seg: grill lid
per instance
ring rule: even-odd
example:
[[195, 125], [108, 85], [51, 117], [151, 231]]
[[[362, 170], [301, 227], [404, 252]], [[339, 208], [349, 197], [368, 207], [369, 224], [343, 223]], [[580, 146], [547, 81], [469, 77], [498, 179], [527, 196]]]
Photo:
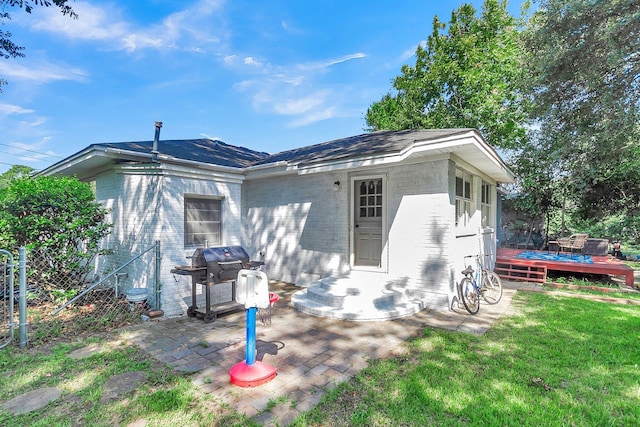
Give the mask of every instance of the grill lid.
[[242, 246], [229, 246], [225, 247], [220, 247], [198, 248], [195, 251], [192, 257], [192, 267], [207, 267], [209, 263], [213, 263], [239, 261], [243, 264], [249, 263], [249, 256]]

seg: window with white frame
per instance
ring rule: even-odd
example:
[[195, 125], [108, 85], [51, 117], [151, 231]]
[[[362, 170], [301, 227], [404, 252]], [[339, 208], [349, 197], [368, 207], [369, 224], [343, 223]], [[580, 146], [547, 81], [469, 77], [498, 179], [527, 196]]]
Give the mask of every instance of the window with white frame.
[[192, 248], [222, 244], [222, 199], [218, 198], [211, 198], [185, 195], [184, 200], [184, 248]]
[[494, 187], [489, 183], [483, 180], [481, 190], [481, 204], [482, 226], [485, 227], [493, 227], [492, 197]]
[[467, 226], [472, 213], [472, 176], [467, 172], [457, 168], [456, 173], [456, 197], [455, 204], [456, 226]]

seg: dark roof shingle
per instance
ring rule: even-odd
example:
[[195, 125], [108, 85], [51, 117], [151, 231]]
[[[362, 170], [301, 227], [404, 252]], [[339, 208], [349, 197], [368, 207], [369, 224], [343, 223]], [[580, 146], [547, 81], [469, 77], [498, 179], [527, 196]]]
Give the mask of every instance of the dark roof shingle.
[[[218, 140], [204, 139], [178, 140], [159, 140], [157, 149], [160, 155], [166, 155], [181, 159], [221, 166], [241, 168], [280, 162], [285, 162], [291, 165], [300, 165], [332, 161], [349, 158], [359, 158], [373, 155], [398, 153], [411, 146], [414, 142], [440, 138], [470, 131], [472, 129], [434, 129], [426, 130], [380, 131], [343, 138], [273, 154], [255, 151], [247, 148], [231, 145]], [[127, 142], [94, 144], [95, 147], [103, 147], [141, 153], [151, 153], [153, 142], [148, 140], [141, 142]]]
[[[194, 161], [221, 166], [241, 168], [250, 166], [260, 159], [268, 155], [268, 153], [254, 151], [249, 149], [228, 144], [221, 141], [208, 139], [194, 139], [190, 140], [159, 140], [157, 148], [160, 155], [166, 155], [180, 159]], [[144, 141], [140, 142], [131, 142], [109, 143], [94, 144], [94, 146], [104, 147], [142, 153], [151, 153], [153, 145], [153, 141]]]
[[412, 145], [416, 141], [433, 139], [467, 132], [471, 129], [439, 129], [437, 130], [412, 130], [390, 131], [380, 131], [343, 138], [273, 154], [259, 159], [255, 164], [265, 164], [285, 161], [290, 164], [306, 164], [337, 160], [348, 158], [356, 158], [380, 154], [398, 153]]

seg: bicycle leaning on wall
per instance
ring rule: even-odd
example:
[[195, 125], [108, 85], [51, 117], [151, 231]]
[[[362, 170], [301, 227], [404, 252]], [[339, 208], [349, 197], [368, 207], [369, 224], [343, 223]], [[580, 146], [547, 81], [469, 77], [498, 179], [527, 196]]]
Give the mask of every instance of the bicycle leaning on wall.
[[[476, 266], [475, 271], [472, 265], [468, 265], [462, 272], [465, 277], [459, 282], [459, 294], [466, 309], [471, 314], [476, 314], [479, 310], [481, 296], [487, 304], [495, 304], [499, 302], [503, 293], [501, 280], [497, 274], [484, 266], [479, 255], [469, 255], [464, 257], [465, 259], [470, 258], [475, 258]], [[490, 256], [488, 253], [485, 257]]]

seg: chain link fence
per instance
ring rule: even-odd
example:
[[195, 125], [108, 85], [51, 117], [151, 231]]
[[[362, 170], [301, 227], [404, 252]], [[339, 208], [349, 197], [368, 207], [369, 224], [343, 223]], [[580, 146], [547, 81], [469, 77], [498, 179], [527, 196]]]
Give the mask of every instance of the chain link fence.
[[17, 318], [15, 313], [15, 309], [18, 299], [18, 295], [14, 283], [14, 261], [12, 256], [8, 251], [0, 250], [0, 291], [2, 297], [0, 301], [0, 348], [3, 348], [13, 340], [15, 327]]
[[100, 264], [106, 271], [97, 271], [73, 268], [52, 268], [51, 255], [44, 249], [32, 250], [27, 253], [26, 313], [28, 326], [28, 341], [32, 346], [55, 340], [70, 340], [119, 328], [129, 324], [140, 322], [142, 314], [149, 309], [159, 294], [159, 289], [136, 288], [133, 279], [127, 271], [131, 271], [138, 275], [142, 272], [149, 277], [157, 277], [157, 271], [159, 252], [159, 243], [136, 256], [131, 255], [129, 260], [116, 265], [114, 260], [108, 260]]

